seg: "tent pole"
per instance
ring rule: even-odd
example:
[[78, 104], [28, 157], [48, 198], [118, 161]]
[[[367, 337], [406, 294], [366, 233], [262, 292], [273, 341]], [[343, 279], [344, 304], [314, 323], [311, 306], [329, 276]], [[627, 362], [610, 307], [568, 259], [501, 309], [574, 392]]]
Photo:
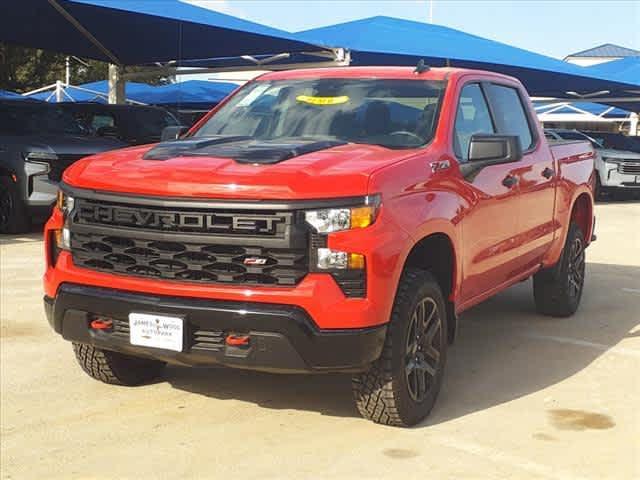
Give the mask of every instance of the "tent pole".
[[55, 93], [56, 103], [59, 103], [63, 101], [63, 85], [61, 81], [57, 79], [55, 86]]
[[48, 3], [61, 15], [69, 22], [83, 35], [97, 48], [108, 58], [114, 63], [121, 64], [117, 57], [92, 35], [82, 24], [57, 2], [59, 0], [48, 0]]
[[639, 130], [639, 126], [640, 114], [636, 113], [632, 113], [630, 116], [630, 124], [629, 135], [632, 136], [637, 136], [640, 134]]
[[122, 69], [120, 66], [113, 64], [109, 64], [108, 71], [108, 104], [125, 104], [125, 80], [122, 75]]

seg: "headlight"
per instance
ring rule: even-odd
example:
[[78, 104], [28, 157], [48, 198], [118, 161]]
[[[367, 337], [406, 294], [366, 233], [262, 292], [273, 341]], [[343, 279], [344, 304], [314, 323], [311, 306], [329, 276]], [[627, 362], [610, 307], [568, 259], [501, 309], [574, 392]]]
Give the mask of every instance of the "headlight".
[[50, 166], [51, 162], [59, 160], [58, 158], [53, 152], [28, 152], [24, 153], [25, 167], [28, 175], [45, 174], [49, 172], [51, 167]]
[[607, 157], [602, 157], [602, 159], [605, 163], [609, 163], [618, 164], [621, 162], [619, 159]]
[[380, 202], [378, 196], [367, 197], [367, 204], [353, 207], [333, 208], [305, 211], [305, 220], [319, 233], [329, 233], [358, 228], [364, 228], [374, 223], [376, 218]]
[[73, 210], [74, 204], [74, 198], [60, 190], [58, 190], [57, 198], [56, 203], [56, 207], [62, 212], [65, 217]]
[[61, 190], [59, 190], [57, 195], [56, 206], [61, 212], [64, 218], [64, 225], [62, 229], [54, 231], [56, 245], [60, 250], [71, 250], [71, 237], [68, 225], [68, 218], [67, 218], [74, 208], [74, 198]]

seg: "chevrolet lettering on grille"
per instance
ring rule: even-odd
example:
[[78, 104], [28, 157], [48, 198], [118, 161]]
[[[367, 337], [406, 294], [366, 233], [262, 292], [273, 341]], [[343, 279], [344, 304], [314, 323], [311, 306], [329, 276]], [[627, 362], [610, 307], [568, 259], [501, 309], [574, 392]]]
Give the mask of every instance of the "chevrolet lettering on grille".
[[284, 217], [275, 215], [245, 215], [229, 213], [172, 212], [83, 203], [78, 208], [77, 214], [80, 221], [88, 223], [124, 226], [163, 230], [183, 230], [209, 232], [228, 233], [238, 232], [242, 233], [275, 234], [278, 224], [284, 222]]

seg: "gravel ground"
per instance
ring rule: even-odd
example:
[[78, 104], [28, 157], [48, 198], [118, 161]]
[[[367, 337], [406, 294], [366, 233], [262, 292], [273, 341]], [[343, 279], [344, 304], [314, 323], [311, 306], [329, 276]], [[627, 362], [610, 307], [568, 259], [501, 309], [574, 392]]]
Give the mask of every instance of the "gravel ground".
[[598, 204], [598, 240], [588, 251], [588, 277], [581, 310], [570, 319], [549, 319], [534, 313], [530, 282], [524, 282], [464, 314], [458, 340], [451, 349], [443, 390], [430, 419], [414, 429], [398, 429], [375, 425], [359, 418], [351, 400], [349, 377], [341, 375], [284, 376], [220, 369], [195, 370], [170, 366], [162, 382], [137, 388], [113, 387], [94, 381], [82, 372], [73, 357], [71, 346], [51, 331], [43, 315], [41, 277], [43, 266], [42, 243], [38, 234], [0, 237], [1, 433], [0, 469], [3, 479], [146, 478], [317, 478], [558, 479], [640, 479], [640, 202]]

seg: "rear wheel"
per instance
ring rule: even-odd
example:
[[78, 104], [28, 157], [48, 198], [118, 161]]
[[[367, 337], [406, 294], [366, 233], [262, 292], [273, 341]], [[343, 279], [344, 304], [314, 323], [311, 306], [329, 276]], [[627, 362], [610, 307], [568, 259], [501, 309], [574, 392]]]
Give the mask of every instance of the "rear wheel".
[[546, 315], [564, 317], [572, 315], [578, 308], [582, 294], [585, 277], [585, 243], [583, 233], [576, 223], [571, 222], [563, 252], [559, 261], [554, 267], [542, 271], [536, 274], [533, 281], [535, 302], [538, 311]]
[[382, 424], [405, 427], [414, 425], [424, 419], [430, 412], [434, 405], [441, 386], [447, 351], [447, 318], [444, 299], [438, 283], [430, 273], [409, 268], [403, 275], [398, 290], [381, 357], [371, 367], [368, 371], [354, 376], [352, 383], [357, 408], [363, 417]]
[[120, 353], [97, 348], [91, 345], [77, 343], [73, 343], [73, 347], [76, 358], [83, 370], [94, 379], [110, 384], [130, 386], [138, 385], [150, 382], [160, 376], [165, 366], [164, 362], [125, 355]]
[[19, 192], [15, 183], [8, 177], [0, 177], [0, 233], [23, 233], [29, 230], [29, 221], [24, 204], [20, 198]]

